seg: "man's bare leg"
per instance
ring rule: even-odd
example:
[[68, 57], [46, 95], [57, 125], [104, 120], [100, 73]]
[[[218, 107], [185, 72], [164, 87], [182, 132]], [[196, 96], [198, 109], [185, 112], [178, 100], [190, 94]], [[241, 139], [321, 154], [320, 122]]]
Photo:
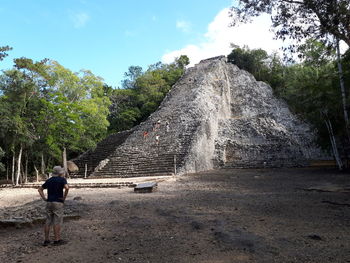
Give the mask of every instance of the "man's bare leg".
[[49, 240], [50, 226], [51, 225], [45, 224], [44, 228], [45, 240], [46, 241], [48, 241]]
[[61, 226], [60, 224], [56, 224], [53, 226], [54, 232], [54, 237], [55, 241], [59, 241], [61, 238], [60, 236]]

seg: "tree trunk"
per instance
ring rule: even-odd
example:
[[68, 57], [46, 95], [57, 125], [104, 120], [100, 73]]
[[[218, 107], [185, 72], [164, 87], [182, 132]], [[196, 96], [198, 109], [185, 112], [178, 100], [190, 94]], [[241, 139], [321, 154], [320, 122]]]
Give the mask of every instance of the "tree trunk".
[[28, 152], [26, 152], [25, 157], [26, 155], [25, 168], [24, 179], [25, 183], [28, 183]]
[[41, 153], [41, 174], [44, 175], [45, 175], [45, 168], [44, 155], [45, 154]]
[[12, 184], [16, 183], [15, 182], [14, 174], [15, 172], [15, 151], [13, 151], [12, 166], [11, 176]]
[[328, 130], [332, 147], [334, 157], [336, 161], [338, 167], [340, 171], [341, 170], [343, 169], [343, 165], [340, 157], [339, 154], [337, 147], [336, 142], [334, 135], [333, 130], [331, 123], [329, 119], [325, 119], [327, 120], [324, 120]]
[[6, 178], [8, 182], [9, 179], [9, 160], [7, 157], [6, 171]]
[[66, 149], [64, 146], [62, 156], [63, 167], [65, 171], [65, 176], [66, 176], [70, 175], [68, 173], [67, 162]]
[[20, 151], [18, 155], [17, 166], [16, 181], [16, 185], [20, 184], [19, 183], [19, 181], [21, 173], [21, 166], [22, 150], [23, 150], [21, 145], [20, 150]]
[[[21, 160], [21, 169], [20, 184], [21, 184], [25, 183], [25, 169], [23, 165], [23, 163]], [[22, 154], [22, 159], [24, 158], [23, 155], [23, 151]]]
[[340, 55], [339, 40], [338, 38], [337, 40], [336, 46], [337, 54], [337, 61], [339, 78], [341, 91], [342, 101], [343, 111], [345, 123], [346, 132], [348, 139], [349, 144], [350, 142], [349, 123], [349, 122], [347, 110], [347, 103], [345, 90], [344, 77], [343, 72]]
[[34, 167], [36, 175], [36, 182], [39, 182], [39, 172], [36, 166], [34, 164]]

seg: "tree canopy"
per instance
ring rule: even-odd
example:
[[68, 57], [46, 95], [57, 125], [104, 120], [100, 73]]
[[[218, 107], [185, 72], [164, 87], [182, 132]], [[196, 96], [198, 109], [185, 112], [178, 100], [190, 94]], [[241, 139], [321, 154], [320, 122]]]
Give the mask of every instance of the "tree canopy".
[[105, 88], [101, 78], [95, 76], [89, 71], [82, 71], [74, 73], [60, 65], [57, 61], [46, 60], [35, 62], [27, 58], [15, 59], [15, 68], [4, 71], [0, 78], [0, 146], [5, 151], [7, 156], [14, 155], [18, 152], [24, 151], [30, 159], [31, 164], [39, 166], [37, 163], [41, 155], [45, 155], [47, 163], [61, 161], [62, 148], [67, 148], [71, 154], [82, 152], [92, 147], [105, 136], [109, 124], [107, 118], [109, 111], [110, 100], [104, 93]]
[[[139, 66], [131, 66], [125, 76], [121, 89], [115, 89], [103, 83], [102, 79], [94, 75], [91, 71], [85, 70], [74, 72], [62, 66], [56, 61], [45, 59], [38, 61], [23, 57], [15, 59], [13, 68], [2, 72], [0, 80], [0, 174], [5, 167], [8, 175], [12, 163], [12, 180], [17, 182], [22, 179], [23, 170], [38, 171], [37, 167], [61, 163], [62, 159], [62, 153], [67, 150], [69, 159], [95, 146], [97, 142], [106, 137], [108, 133], [129, 129], [147, 118], [151, 113], [155, 111], [173, 84], [180, 78], [189, 62], [187, 56], [182, 56], [170, 64], [156, 63], [152, 65], [145, 71]], [[4, 47], [0, 51], [4, 55], [10, 48]], [[25, 158], [26, 168], [22, 167], [24, 162], [21, 158]], [[14, 180], [14, 170], [16, 170], [16, 177]]]
[[114, 132], [129, 129], [147, 119], [147, 117], [157, 109], [165, 96], [171, 88], [182, 75], [184, 73], [185, 67], [189, 64], [189, 60], [187, 56], [181, 56], [170, 64], [164, 64], [160, 62], [150, 65], [148, 69], [145, 72], [140, 66], [130, 66], [128, 72], [125, 73], [125, 78], [122, 82], [122, 89], [113, 90], [110, 97], [112, 102], [108, 119], [110, 123], [109, 130], [110, 132]]
[[[1, 61], [8, 55], [7, 52], [8, 51], [12, 49], [11, 47], [7, 46], [1, 46], [0, 49], [0, 61]], [[5, 154], [1, 147], [0, 148], [0, 161], [2, 158]], [[4, 164], [3, 164], [0, 162], [0, 172], [4, 170], [5, 168], [4, 169]], [[1, 107], [0, 109], [1, 112]], [[1, 106], [1, 103], [0, 105]]]
[[[349, 0], [240, 0], [238, 6], [232, 7], [234, 22], [249, 20], [251, 17], [266, 13], [270, 14], [273, 23], [272, 26], [275, 30], [277, 38], [283, 39], [290, 38], [299, 41], [308, 38], [317, 39], [331, 45], [334, 43], [334, 38], [344, 41], [350, 47], [350, 4]], [[295, 51], [295, 46], [291, 46], [290, 49]]]
[[12, 48], [8, 46], [0, 46], [0, 61], [1, 61], [8, 55], [7, 52], [8, 51], [12, 50]]

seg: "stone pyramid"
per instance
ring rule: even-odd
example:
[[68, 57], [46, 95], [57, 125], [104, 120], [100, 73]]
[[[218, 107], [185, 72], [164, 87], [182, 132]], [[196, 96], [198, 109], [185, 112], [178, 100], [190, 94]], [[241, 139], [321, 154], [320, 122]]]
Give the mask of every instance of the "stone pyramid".
[[179, 174], [190, 173], [224, 167], [248, 168], [253, 167], [287, 167], [308, 165], [309, 161], [323, 158], [323, 154], [314, 143], [314, 134], [308, 124], [303, 122], [291, 113], [286, 103], [274, 96], [271, 87], [264, 83], [256, 81], [251, 74], [226, 61], [226, 57], [222, 56], [204, 60], [191, 68], [187, 69], [183, 77], [176, 83], [160, 105], [159, 109], [155, 112], [144, 122], [128, 131], [112, 135], [98, 144], [95, 150], [85, 153], [73, 161], [78, 165], [80, 170], [79, 175], [83, 175], [86, 165], [88, 175], [94, 177], [126, 177]]

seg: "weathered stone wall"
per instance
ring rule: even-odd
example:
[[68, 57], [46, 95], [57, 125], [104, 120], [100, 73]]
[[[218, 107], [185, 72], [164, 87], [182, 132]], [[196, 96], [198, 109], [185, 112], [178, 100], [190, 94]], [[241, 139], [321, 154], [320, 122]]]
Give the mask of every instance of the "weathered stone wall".
[[300, 120], [291, 113], [286, 103], [274, 96], [271, 87], [262, 82], [257, 82], [252, 75], [244, 71], [240, 70], [235, 66], [228, 66], [228, 73], [231, 89], [231, 118], [220, 120], [218, 140], [216, 144], [216, 155], [218, 163], [225, 166], [243, 167], [282, 166], [296, 166], [307, 165], [309, 160], [324, 158], [323, 154], [320, 150], [314, 143], [314, 133], [311, 131], [310, 126]]
[[[309, 160], [323, 158], [322, 152], [313, 143], [313, 135], [309, 126], [296, 118], [289, 110], [285, 102], [274, 97], [271, 87], [261, 82], [257, 82], [252, 75], [227, 62], [225, 57], [217, 57], [202, 61], [194, 67], [188, 69], [184, 75], [174, 86], [163, 101], [158, 110], [149, 117], [145, 122], [134, 128], [132, 132], [125, 141], [120, 145], [94, 169], [93, 176], [116, 176], [120, 177], [158, 175], [175, 173], [187, 173], [228, 166], [235, 167], [292, 166], [307, 165]], [[149, 132], [147, 136], [143, 136], [145, 131]]]

